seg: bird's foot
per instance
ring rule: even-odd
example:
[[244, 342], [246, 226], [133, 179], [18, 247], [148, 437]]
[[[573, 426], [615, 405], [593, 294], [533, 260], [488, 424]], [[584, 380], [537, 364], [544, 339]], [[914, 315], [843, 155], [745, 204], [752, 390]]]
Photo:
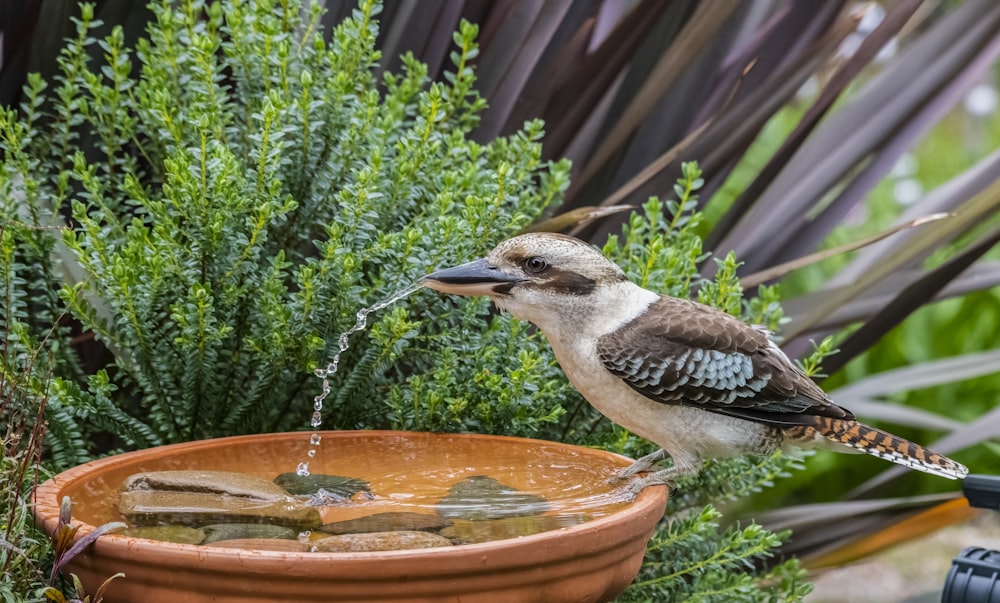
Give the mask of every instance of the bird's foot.
[[658, 449], [660, 450], [644, 456], [637, 460], [630, 466], [618, 472], [610, 481], [615, 482], [626, 480], [631, 477], [639, 473], [647, 472], [655, 465], [669, 456], [664, 449]]
[[627, 490], [630, 500], [634, 500], [644, 489], [653, 486], [665, 485], [672, 489], [675, 485], [679, 474], [675, 467], [670, 467], [647, 475], [633, 481], [627, 486]]

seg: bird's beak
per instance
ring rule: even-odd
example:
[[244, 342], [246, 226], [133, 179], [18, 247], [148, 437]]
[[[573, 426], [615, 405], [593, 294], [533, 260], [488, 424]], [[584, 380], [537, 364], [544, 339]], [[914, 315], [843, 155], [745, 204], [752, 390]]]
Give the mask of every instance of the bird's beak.
[[485, 258], [454, 267], [437, 271], [420, 279], [422, 285], [441, 292], [467, 296], [480, 295], [494, 295], [500, 293], [507, 293], [513, 285], [524, 279], [510, 275], [498, 268], [490, 265]]

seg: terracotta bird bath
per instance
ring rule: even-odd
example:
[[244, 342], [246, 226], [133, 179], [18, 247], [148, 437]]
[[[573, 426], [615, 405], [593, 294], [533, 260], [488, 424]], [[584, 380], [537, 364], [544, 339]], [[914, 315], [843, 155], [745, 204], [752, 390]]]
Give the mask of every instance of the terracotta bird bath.
[[[581, 517], [567, 527], [483, 543], [396, 551], [336, 553], [224, 548], [219, 544], [180, 544], [107, 533], [69, 563], [67, 571], [77, 574], [90, 594], [109, 576], [122, 571], [126, 577], [113, 581], [106, 592], [105, 603], [166, 602], [178, 603], [342, 601], [389, 602], [583, 602], [612, 600], [633, 580], [642, 562], [646, 544], [666, 507], [666, 487], [649, 488], [631, 503], [623, 499], [622, 489], [607, 485], [608, 478], [631, 461], [608, 452], [543, 441], [496, 436], [376, 431], [323, 432], [318, 456], [310, 459], [310, 472], [357, 476], [369, 481], [374, 496], [322, 507], [323, 521], [340, 521], [388, 511], [426, 511], [445, 497], [458, 481], [485, 475], [526, 493], [551, 501], [556, 515]], [[71, 469], [40, 485], [35, 492], [35, 519], [51, 537], [57, 527], [61, 498], [72, 497], [72, 522], [82, 524], [76, 539], [106, 522], [120, 520], [117, 506], [120, 486], [127, 477], [140, 472], [176, 470], [237, 471], [271, 479], [294, 468], [310, 449], [308, 433], [284, 433], [226, 438], [159, 447], [105, 458]]]

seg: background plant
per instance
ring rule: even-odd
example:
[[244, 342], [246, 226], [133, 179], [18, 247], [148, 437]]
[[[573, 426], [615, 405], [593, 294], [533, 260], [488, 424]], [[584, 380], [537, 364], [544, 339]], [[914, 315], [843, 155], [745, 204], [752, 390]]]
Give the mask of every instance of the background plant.
[[30, 491], [44, 475], [40, 467], [45, 429], [45, 391], [51, 368], [49, 356], [41, 353], [41, 341], [47, 333], [37, 338], [24, 327], [31, 300], [24, 287], [29, 281], [30, 268], [20, 260], [23, 237], [28, 231], [22, 224], [0, 226], [0, 271], [3, 275], [3, 289], [0, 295], [0, 319], [3, 325], [3, 346], [0, 352], [0, 418], [5, 426], [2, 433], [3, 455], [0, 465], [0, 585], [0, 601], [13, 603], [28, 600], [45, 578], [48, 544], [44, 536], [34, 530], [30, 502]]
[[54, 585], [58, 580], [63, 569], [73, 558], [83, 552], [102, 535], [127, 527], [124, 522], [110, 522], [97, 527], [74, 541], [75, 536], [81, 524], [73, 524], [71, 515], [72, 507], [72, 500], [68, 496], [62, 498], [58, 521], [53, 538], [54, 558], [47, 586], [42, 591], [47, 600], [57, 603], [100, 603], [107, 588], [114, 579], [124, 578], [126, 574], [119, 572], [107, 578], [97, 586], [92, 594], [87, 594], [84, 585], [77, 575], [71, 573], [70, 577], [76, 597], [69, 597]]

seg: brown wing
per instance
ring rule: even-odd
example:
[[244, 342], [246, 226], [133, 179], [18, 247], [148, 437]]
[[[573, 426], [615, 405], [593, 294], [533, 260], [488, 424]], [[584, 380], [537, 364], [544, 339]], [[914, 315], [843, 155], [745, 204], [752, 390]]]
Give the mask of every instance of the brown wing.
[[852, 414], [834, 403], [769, 341], [765, 333], [721, 311], [691, 301], [664, 297], [651, 305], [643, 315], [599, 339], [597, 345], [599, 357], [606, 368], [644, 396], [664, 403], [683, 404], [733, 416], [782, 425], [802, 424], [810, 414], [852, 420]]

